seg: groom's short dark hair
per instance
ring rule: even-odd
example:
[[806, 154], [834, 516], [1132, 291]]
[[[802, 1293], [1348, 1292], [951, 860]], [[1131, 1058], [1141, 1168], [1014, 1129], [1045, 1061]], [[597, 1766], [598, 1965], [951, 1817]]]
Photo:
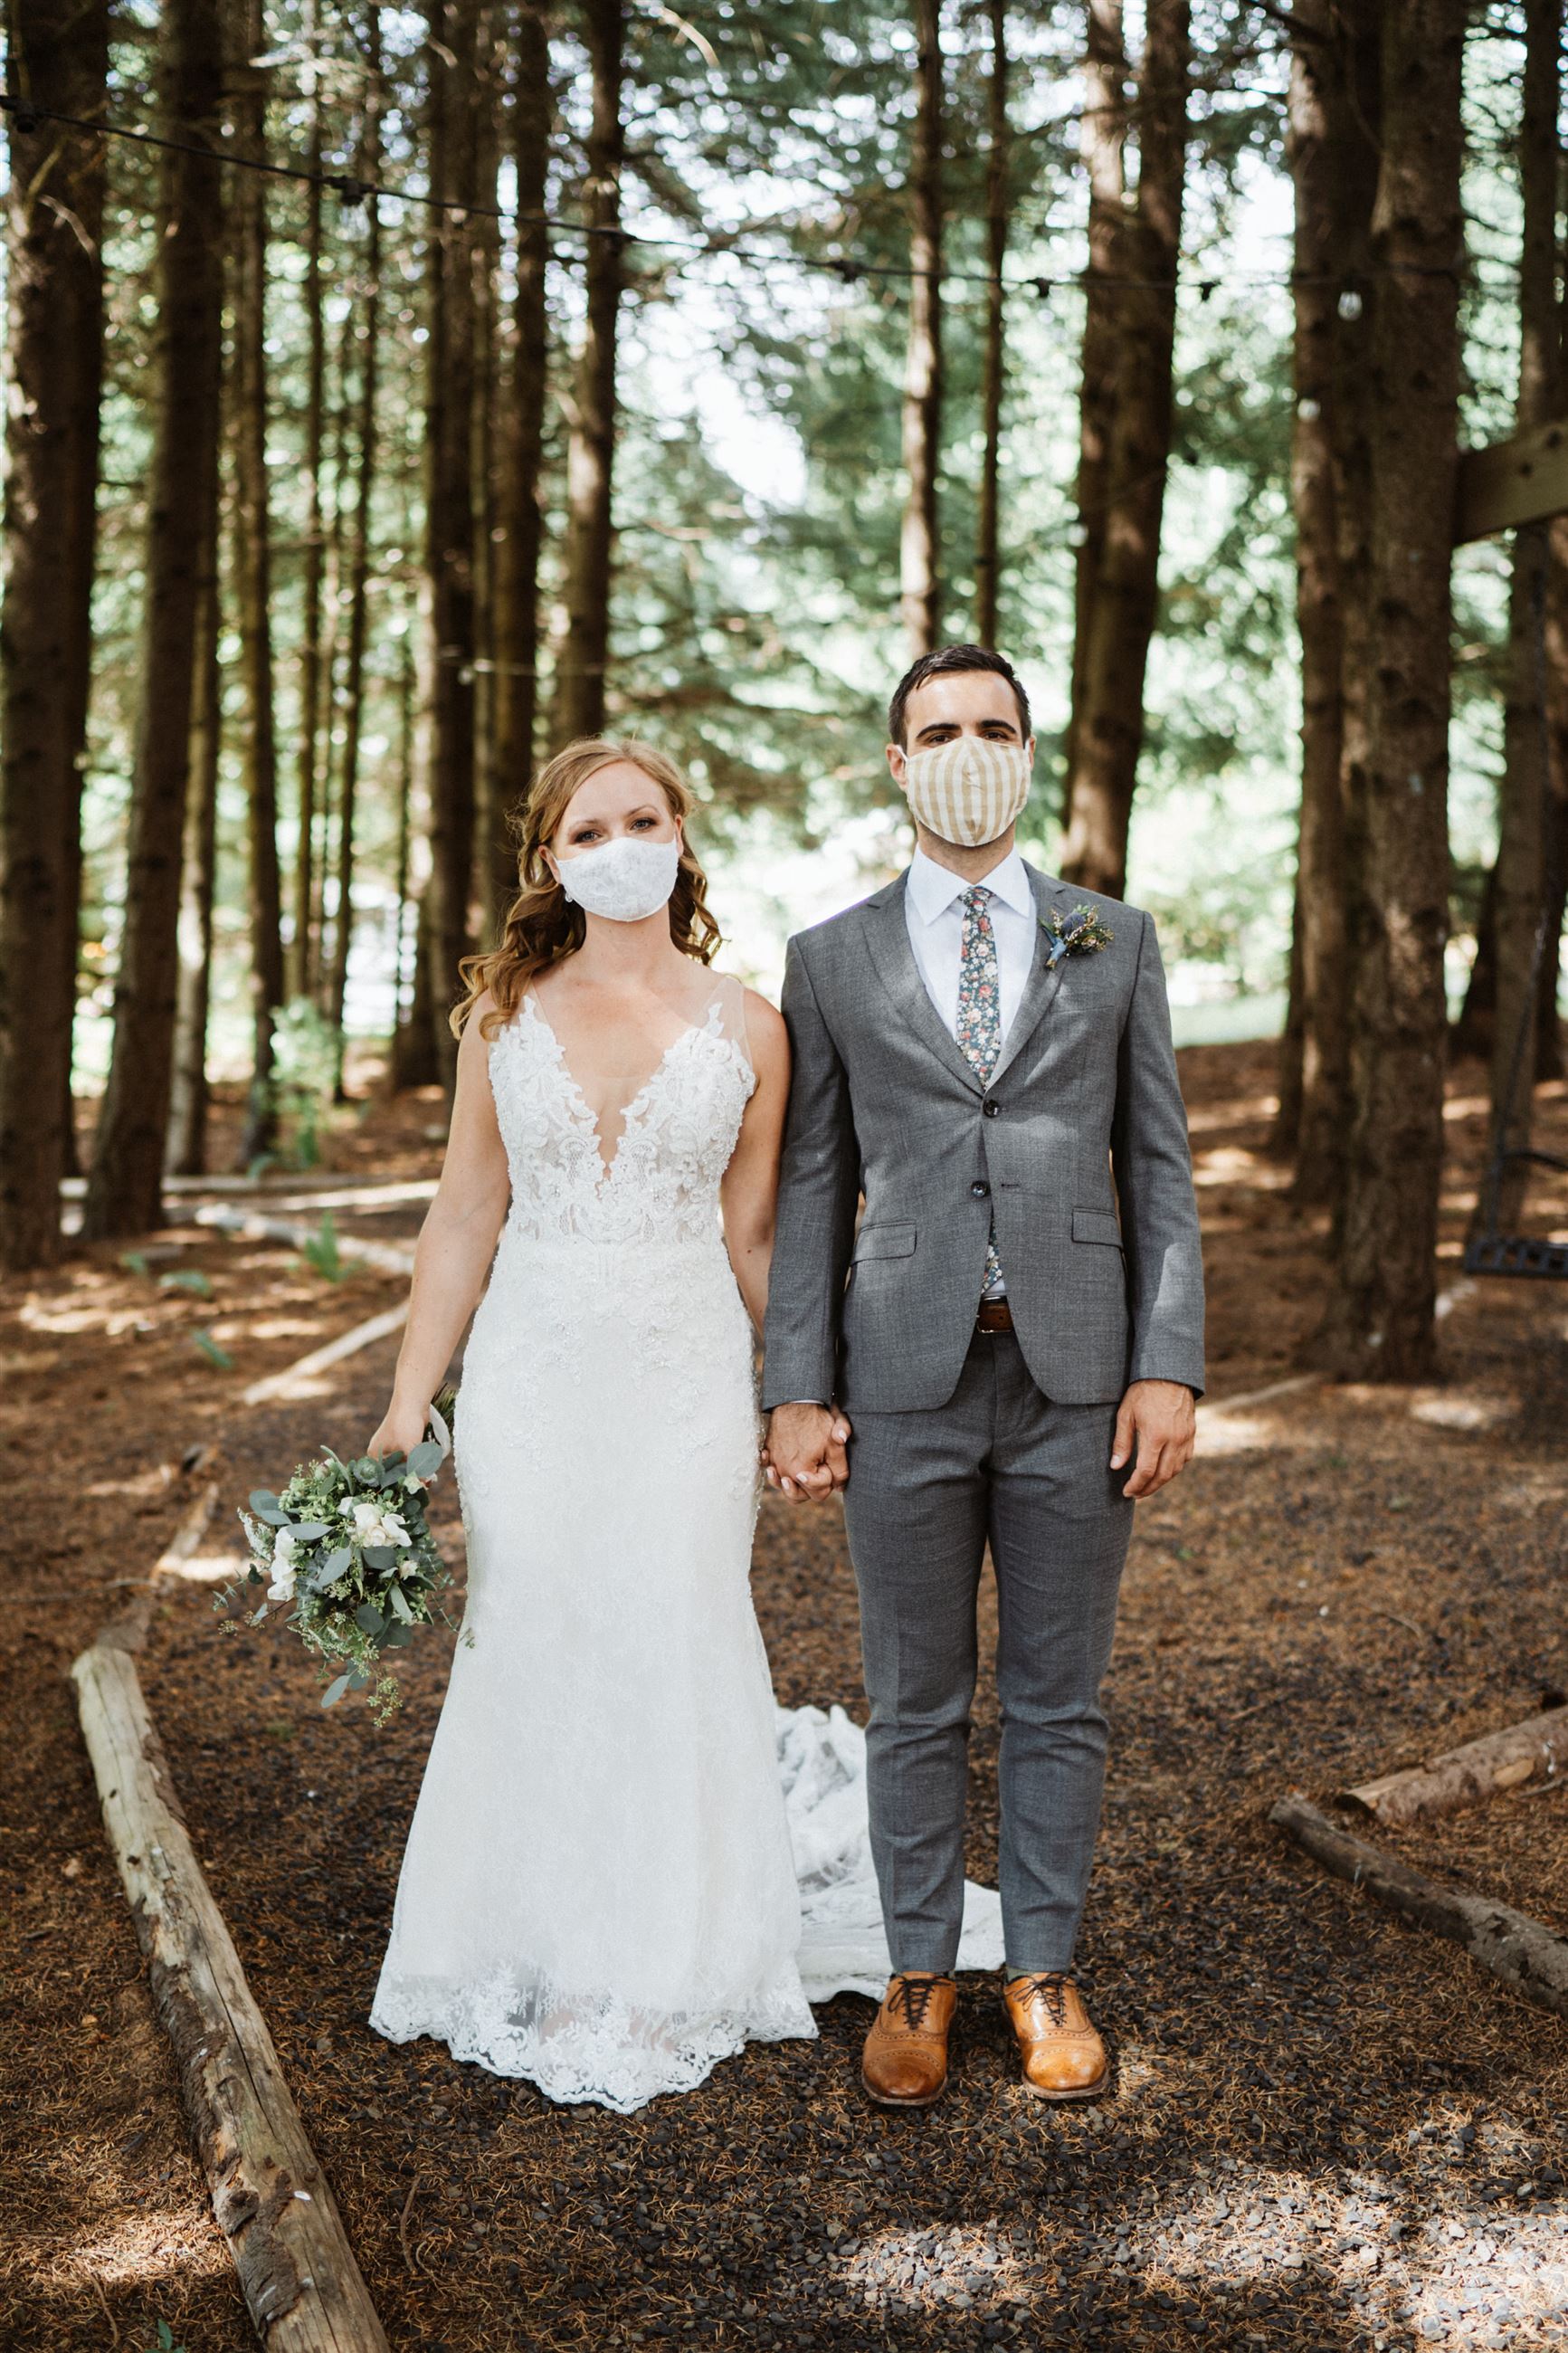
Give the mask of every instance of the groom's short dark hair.
[[962, 643], [945, 646], [921, 656], [901, 679], [894, 691], [889, 707], [889, 734], [890, 742], [905, 747], [907, 704], [912, 692], [932, 677], [982, 671], [998, 675], [1008, 682], [1016, 698], [1023, 738], [1026, 743], [1032, 731], [1027, 694], [1011, 665], [1004, 656], [975, 644]]

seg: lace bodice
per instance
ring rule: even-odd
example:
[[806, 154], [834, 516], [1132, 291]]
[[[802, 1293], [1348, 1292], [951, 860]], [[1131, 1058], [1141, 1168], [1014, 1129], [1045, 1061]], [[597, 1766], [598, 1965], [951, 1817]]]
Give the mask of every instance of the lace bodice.
[[706, 1015], [678, 1036], [625, 1113], [619, 1142], [606, 1167], [593, 1112], [572, 1074], [561, 1045], [531, 993], [489, 1048], [489, 1076], [512, 1186], [507, 1235], [606, 1243], [686, 1240], [711, 1241], [717, 1232], [718, 1187], [732, 1155], [755, 1079], [742, 1039], [740, 984], [721, 979]]

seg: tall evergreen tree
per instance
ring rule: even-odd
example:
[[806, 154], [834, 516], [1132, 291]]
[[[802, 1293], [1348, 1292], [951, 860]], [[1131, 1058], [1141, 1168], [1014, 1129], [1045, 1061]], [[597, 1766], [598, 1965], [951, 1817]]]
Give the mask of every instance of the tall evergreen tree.
[[1364, 304], [1369, 311], [1366, 562], [1345, 584], [1347, 659], [1358, 649], [1362, 703], [1346, 707], [1352, 1125], [1346, 1145], [1344, 1197], [1325, 1339], [1331, 1361], [1344, 1374], [1398, 1380], [1424, 1378], [1433, 1367], [1436, 1248], [1442, 1161], [1446, 1008], [1444, 976], [1449, 868], [1447, 807], [1450, 670], [1450, 563], [1456, 473], [1459, 346], [1458, 297], [1464, 247], [1460, 189], [1465, 0], [1403, 0], [1384, 18], [1379, 174]]
[[90, 617], [103, 343], [103, 145], [99, 140], [26, 115], [26, 103], [89, 122], [103, 111], [108, 56], [107, 0], [89, 0], [66, 16], [47, 0], [13, 0], [8, 13], [7, 405], [4, 533], [5, 584], [0, 618], [0, 1267], [25, 1268], [51, 1263], [59, 1250], [59, 1183], [70, 1162], [71, 1063], [78, 945], [80, 806], [90, 669]]
[[585, 236], [585, 323], [573, 395], [568, 457], [563, 595], [567, 624], [557, 659], [553, 733], [557, 744], [600, 733], [605, 723], [614, 539], [613, 494], [616, 415], [616, 342], [622, 280], [621, 184], [626, 145], [622, 108], [625, 37], [624, 0], [583, 0], [583, 23], [591, 63], [593, 97], [581, 207]]
[[143, 1231], [160, 1223], [176, 1011], [181, 859], [191, 754], [191, 723], [205, 571], [210, 449], [217, 432], [222, 334], [224, 169], [195, 147], [216, 147], [222, 131], [223, 47], [218, 16], [209, 0], [167, 0], [159, 41], [160, 98], [163, 120], [182, 126], [190, 145], [161, 152], [155, 268], [157, 326], [152, 377], [153, 435], [149, 480], [138, 719], [132, 766], [124, 919], [115, 994], [113, 1049], [87, 1187], [83, 1229], [89, 1240]]
[[1148, 0], [1138, 95], [1139, 170], [1136, 195], [1118, 227], [1113, 398], [1103, 479], [1103, 535], [1084, 628], [1080, 698], [1074, 711], [1062, 871], [1068, 879], [1119, 897], [1124, 892], [1129, 823], [1142, 739], [1145, 668], [1157, 610], [1162, 523], [1173, 415], [1172, 367], [1188, 123], [1190, 0]]
[[916, 58], [916, 108], [910, 176], [910, 286], [902, 417], [902, 449], [907, 488], [900, 540], [900, 607], [909, 651], [914, 656], [934, 648], [941, 635], [942, 597], [939, 493], [942, 419], [943, 79], [940, 0], [915, 0]]
[[460, 960], [471, 948], [469, 909], [476, 816], [474, 369], [475, 327], [472, 206], [476, 198], [479, 0], [430, 0], [430, 174], [433, 192], [450, 207], [433, 216], [428, 249], [426, 563], [429, 582], [431, 655], [428, 776], [431, 841], [430, 998], [437, 1058], [449, 1086], [455, 1078], [455, 1051], [446, 1017], [457, 989]]

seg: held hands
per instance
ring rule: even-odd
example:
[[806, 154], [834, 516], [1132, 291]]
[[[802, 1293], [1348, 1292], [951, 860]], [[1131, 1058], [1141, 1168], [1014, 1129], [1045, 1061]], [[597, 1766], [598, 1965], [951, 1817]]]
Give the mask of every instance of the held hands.
[[1116, 1419], [1110, 1469], [1119, 1470], [1136, 1457], [1135, 1466], [1122, 1491], [1129, 1499], [1150, 1495], [1177, 1476], [1192, 1457], [1195, 1437], [1195, 1403], [1192, 1391], [1182, 1383], [1151, 1378], [1135, 1381], [1125, 1393]]
[[781, 1405], [772, 1411], [763, 1456], [767, 1482], [791, 1503], [819, 1502], [847, 1484], [849, 1473], [846, 1448], [852, 1432], [845, 1416], [837, 1409], [810, 1403]]

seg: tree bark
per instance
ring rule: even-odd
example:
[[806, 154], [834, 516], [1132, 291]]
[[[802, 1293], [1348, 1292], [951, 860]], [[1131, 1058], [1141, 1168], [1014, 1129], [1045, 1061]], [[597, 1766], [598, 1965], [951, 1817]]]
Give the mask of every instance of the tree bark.
[[588, 239], [585, 264], [586, 322], [575, 379], [567, 462], [567, 501], [563, 595], [568, 622], [558, 654], [552, 733], [557, 745], [604, 729], [609, 648], [613, 539], [613, 471], [616, 401], [616, 332], [623, 270], [620, 224], [625, 133], [621, 112], [625, 30], [622, 0], [584, 0], [583, 16], [593, 76], [593, 109], [581, 212]]
[[987, 288], [982, 392], [983, 449], [975, 568], [975, 638], [980, 644], [994, 649], [997, 636], [1000, 580], [1000, 462], [1005, 375], [1005, 321], [1003, 274], [1007, 247], [1009, 158], [1007, 0], [989, 0], [991, 69], [988, 90], [989, 137], [986, 176]]
[[216, 887], [216, 810], [221, 741], [221, 678], [218, 653], [221, 617], [219, 570], [219, 486], [216, 436], [207, 488], [210, 521], [199, 617], [193, 701], [191, 760], [183, 852], [175, 1049], [166, 1167], [171, 1175], [197, 1176], [205, 1174], [209, 1092], [206, 1065]]
[[519, 0], [511, 29], [517, 64], [513, 97], [513, 153], [518, 215], [510, 379], [499, 425], [497, 518], [494, 578], [494, 785], [480, 859], [480, 872], [493, 938], [518, 888], [517, 860], [505, 819], [526, 791], [532, 773], [538, 708], [539, 568], [542, 537], [541, 483], [548, 367], [546, 288], [549, 235], [543, 220], [552, 122], [547, 0]]
[[[1548, 916], [1546, 861], [1551, 792], [1545, 639], [1550, 553], [1549, 525], [1539, 521], [1516, 531], [1510, 607], [1509, 679], [1494, 905], [1495, 1014], [1492, 1025], [1490, 1089], [1494, 1138], [1510, 1152], [1528, 1152], [1531, 1141], [1538, 1006], [1537, 938]], [[1520, 142], [1523, 219], [1520, 287], [1521, 362], [1515, 420], [1522, 432], [1562, 413], [1563, 385], [1556, 281], [1558, 134], [1563, 0], [1525, 0], [1526, 56]], [[1495, 1214], [1504, 1231], [1515, 1230], [1527, 1188], [1527, 1164], [1518, 1161], [1503, 1167], [1497, 1189], [1484, 1188], [1477, 1217]]]
[[[469, 900], [475, 833], [475, 491], [473, 459], [475, 322], [471, 216], [448, 211], [433, 216], [430, 237], [427, 421], [426, 564], [429, 575], [432, 658], [428, 768], [431, 821], [432, 1013], [437, 1057], [448, 1089], [455, 1081], [455, 1046], [445, 1018], [458, 985], [458, 965], [470, 948]], [[479, 0], [428, 0], [431, 34], [430, 175], [433, 191], [449, 201], [471, 206], [476, 196]]]
[[[297, 771], [298, 843], [293, 876], [293, 921], [288, 962], [289, 994], [308, 997], [315, 987], [317, 880], [314, 866], [321, 730], [322, 602], [325, 544], [321, 490], [324, 426], [326, 347], [322, 275], [322, 188], [312, 183], [306, 189], [307, 219], [303, 290], [308, 332], [305, 402], [306, 513], [300, 653]], [[321, 168], [322, 139], [317, 0], [305, 0], [302, 34], [311, 62], [308, 154], [312, 170]]]
[[[144, 1231], [160, 1223], [176, 1009], [181, 856], [190, 763], [193, 692], [205, 564], [205, 514], [203, 491], [217, 434], [222, 330], [223, 167], [202, 154], [165, 151], [161, 154], [155, 271], [158, 327], [152, 375], [154, 423], [149, 486], [140, 706], [133, 754], [124, 924], [117, 984], [111, 1062], [88, 1182], [82, 1230], [89, 1240]], [[216, 145], [221, 137], [223, 61], [220, 25], [210, 0], [167, 0], [159, 35], [161, 117], [196, 144]]]
[[1080, 146], [1089, 188], [1089, 269], [1085, 287], [1079, 398], [1079, 454], [1076, 494], [1078, 514], [1071, 700], [1064, 746], [1064, 823], [1069, 812], [1071, 780], [1076, 773], [1079, 715], [1086, 705], [1088, 649], [1105, 540], [1110, 445], [1116, 404], [1116, 367], [1121, 314], [1117, 286], [1121, 269], [1121, 233], [1125, 221], [1126, 66], [1122, 0], [1089, 0]]
[[909, 194], [910, 215], [910, 290], [902, 411], [902, 456], [907, 486], [900, 537], [900, 610], [911, 658], [931, 649], [940, 640], [942, 599], [939, 491], [943, 396], [942, 279], [943, 216], [942, 155], [944, 100], [940, 0], [913, 0], [917, 39], [916, 97]]
[[[1303, 34], [1292, 55], [1287, 150], [1296, 198], [1291, 481], [1297, 546], [1297, 608], [1302, 674], [1301, 788], [1292, 974], [1298, 1015], [1295, 1071], [1282, 1071], [1280, 1141], [1295, 1152], [1297, 1201], [1306, 1207], [1335, 1203], [1340, 1192], [1349, 1065], [1343, 780], [1345, 663], [1340, 500], [1337, 483], [1347, 427], [1342, 394], [1354, 378], [1360, 322], [1340, 316], [1342, 292], [1365, 259], [1377, 174], [1378, 9], [1347, 13], [1337, 0], [1307, 0], [1292, 13]], [[1283, 1133], [1294, 1094], [1294, 1133]]]
[[1381, 163], [1372, 237], [1368, 546], [1364, 578], [1345, 584], [1346, 602], [1360, 601], [1356, 632], [1345, 649], [1362, 649], [1364, 721], [1346, 709], [1352, 1115], [1335, 1278], [1324, 1334], [1329, 1361], [1344, 1376], [1404, 1380], [1425, 1377], [1434, 1362], [1436, 1226], [1442, 1159], [1448, 867], [1447, 812], [1451, 552], [1458, 367], [1458, 292], [1464, 242], [1459, 188], [1465, 0], [1409, 0], [1387, 12], [1384, 27]]
[[414, 774], [416, 679], [411, 630], [405, 629], [399, 640], [398, 710], [399, 715], [397, 817], [395, 885], [396, 913], [394, 963], [393, 1052], [388, 1056], [395, 1084], [395, 1042], [406, 1021], [406, 953], [408, 944], [410, 903], [409, 893], [412, 840], [412, 809]]
[[[281, 883], [277, 841], [278, 786], [271, 605], [271, 520], [267, 454], [269, 406], [267, 332], [268, 240], [267, 181], [258, 170], [240, 173], [237, 191], [235, 510], [241, 676], [244, 700], [242, 768], [247, 812], [248, 906], [253, 1036], [251, 1077], [237, 1165], [243, 1169], [269, 1150], [278, 1132], [272, 1079], [274, 1016], [287, 996], [281, 937]], [[235, 114], [240, 152], [260, 160], [266, 154], [266, 69], [253, 62], [263, 54], [266, 36], [261, 0], [243, 0], [244, 61]]]
[[1191, 0], [1148, 0], [1145, 48], [1139, 77], [1139, 181], [1134, 207], [1118, 239], [1128, 268], [1118, 288], [1115, 404], [1106, 462], [1103, 539], [1084, 649], [1082, 692], [1073, 733], [1062, 872], [1067, 879], [1119, 898], [1124, 892], [1129, 825], [1142, 736], [1144, 671], [1157, 609], [1161, 527], [1172, 428], [1172, 367], [1187, 131]]
[[[18, 1270], [51, 1264], [59, 1253], [59, 1184], [72, 1159], [71, 1062], [79, 926], [80, 798], [91, 654], [90, 614], [103, 341], [103, 144], [99, 139], [9, 115], [6, 477], [4, 518], [5, 590], [0, 614], [0, 1267]], [[107, 0], [63, 13], [46, 0], [13, 0], [8, 14], [7, 92], [13, 99], [91, 121], [103, 108], [108, 55]]]
[[[340, 786], [336, 906], [329, 1016], [337, 1038], [336, 1092], [342, 1099], [344, 1044], [343, 1027], [348, 966], [352, 944], [354, 833], [362, 739], [371, 544], [371, 510], [376, 474], [382, 251], [378, 201], [369, 198], [363, 261], [364, 280], [357, 409], [353, 511], [350, 538], [347, 638], [343, 689], [344, 740]], [[366, 103], [359, 169], [363, 182], [374, 185], [380, 170], [381, 20], [379, 0], [372, 0]]]

